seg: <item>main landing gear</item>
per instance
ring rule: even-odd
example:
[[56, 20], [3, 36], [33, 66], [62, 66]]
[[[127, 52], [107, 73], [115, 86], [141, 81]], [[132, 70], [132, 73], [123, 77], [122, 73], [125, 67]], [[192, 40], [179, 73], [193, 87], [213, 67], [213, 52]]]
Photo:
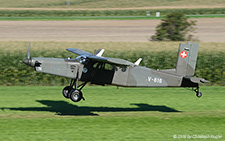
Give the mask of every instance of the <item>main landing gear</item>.
[[96, 67], [92, 73], [91, 74], [90, 78], [88, 79], [89, 80], [79, 85], [78, 84], [79, 69], [77, 72], [77, 77], [76, 79], [72, 79], [70, 83], [70, 86], [66, 86], [63, 90], [62, 93], [65, 98], [69, 98], [73, 101], [75, 102], [79, 102], [81, 99], [85, 100], [81, 91], [83, 88], [88, 82], [89, 81], [91, 81], [95, 75], [97, 71], [102, 64], [103, 63], [98, 63]]
[[196, 95], [199, 99], [202, 95], [203, 94], [199, 91], [199, 87], [197, 87], [197, 88], [193, 90], [196, 92]]
[[71, 86], [67, 86], [63, 89], [62, 93], [65, 98], [70, 98], [71, 100], [75, 102], [79, 102], [81, 99], [85, 100], [81, 91], [84, 86], [85, 86], [87, 82], [84, 83], [78, 86], [78, 79], [72, 79], [70, 85]]

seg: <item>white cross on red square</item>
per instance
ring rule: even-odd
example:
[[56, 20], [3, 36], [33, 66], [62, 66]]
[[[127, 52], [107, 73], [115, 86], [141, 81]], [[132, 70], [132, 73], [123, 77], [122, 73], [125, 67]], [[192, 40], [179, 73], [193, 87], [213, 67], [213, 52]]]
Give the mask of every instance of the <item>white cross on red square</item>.
[[180, 54], [181, 58], [183, 58], [183, 59], [187, 57], [188, 55], [186, 51], [182, 51]]

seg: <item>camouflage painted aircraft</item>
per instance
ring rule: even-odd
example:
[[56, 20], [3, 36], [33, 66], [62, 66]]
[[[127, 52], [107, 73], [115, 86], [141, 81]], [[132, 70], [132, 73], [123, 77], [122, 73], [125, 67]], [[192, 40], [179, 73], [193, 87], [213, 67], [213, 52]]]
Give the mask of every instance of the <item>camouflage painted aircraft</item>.
[[[199, 90], [199, 83], [203, 83], [210, 82], [202, 78], [192, 77], [194, 75], [197, 58], [199, 44], [190, 42], [186, 44], [181, 43], [179, 48], [178, 53], [176, 68], [172, 69], [160, 70], [155, 70], [150, 68], [144, 67], [139, 65], [142, 59], [140, 58], [134, 63], [128, 61], [123, 59], [103, 57], [102, 56], [104, 49], [97, 50], [94, 54], [78, 49], [72, 48], [68, 48], [67, 50], [80, 56], [75, 59], [49, 58], [39, 57], [30, 57], [30, 52], [28, 48], [27, 59], [22, 62], [29, 66], [34, 67], [36, 71], [60, 76], [72, 79], [71, 80], [70, 85], [65, 87], [62, 92], [64, 97], [69, 98], [73, 101], [77, 102], [84, 98], [81, 91], [85, 85], [89, 82], [94, 84], [105, 85], [105, 84], [126, 87], [191, 87], [196, 93], [197, 98], [202, 96], [202, 94]], [[79, 85], [77, 81], [82, 81], [83, 83]]]

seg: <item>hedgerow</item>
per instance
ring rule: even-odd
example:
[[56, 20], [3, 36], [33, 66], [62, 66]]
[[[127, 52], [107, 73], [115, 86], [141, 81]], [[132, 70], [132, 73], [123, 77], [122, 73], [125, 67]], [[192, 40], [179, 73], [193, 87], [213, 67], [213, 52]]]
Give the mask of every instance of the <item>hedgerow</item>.
[[[27, 66], [20, 61], [26, 58], [25, 57], [24, 53], [16, 51], [12, 52], [6, 51], [1, 52], [0, 61], [0, 67], [1, 71], [0, 78], [0, 85], [68, 85], [66, 78], [51, 75], [37, 72], [32, 68]], [[224, 53], [220, 52], [206, 52], [204, 53], [199, 53], [197, 63], [195, 76], [204, 78], [211, 81], [210, 85], [218, 85], [225, 86], [225, 77], [224, 79], [225, 73], [224, 64], [225, 60]], [[175, 68], [177, 56], [177, 53], [170, 51], [166, 52], [164, 51], [157, 52], [152, 52], [134, 51], [130, 52], [110, 52], [103, 55], [110, 57], [126, 59], [134, 63], [137, 59], [142, 56], [143, 60], [140, 65], [143, 66], [149, 67], [153, 69], [164, 69]], [[45, 51], [38, 51], [32, 52], [32, 56], [40, 56], [57, 57], [66, 58], [65, 52], [57, 50], [58, 51], [53, 51], [49, 52]]]
[[224, 8], [202, 8], [198, 9], [161, 9], [137, 10], [139, 9], [131, 10], [133, 9], [129, 10], [0, 10], [0, 17], [65, 17], [84, 16], [144, 16], [146, 15], [146, 11], [149, 11], [151, 15], [155, 15], [156, 12], [160, 12], [162, 14], [160, 15], [165, 15], [169, 13], [176, 12], [180, 12], [185, 14], [186, 15], [193, 15], [212, 14], [225, 14], [225, 12]]

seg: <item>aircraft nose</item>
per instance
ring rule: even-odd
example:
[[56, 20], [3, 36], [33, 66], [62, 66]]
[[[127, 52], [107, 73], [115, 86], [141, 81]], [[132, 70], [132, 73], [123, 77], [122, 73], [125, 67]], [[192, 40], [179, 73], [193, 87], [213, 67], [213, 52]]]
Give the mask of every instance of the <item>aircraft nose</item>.
[[21, 61], [23, 62], [23, 63], [29, 66], [31, 66], [31, 60], [29, 59], [25, 59]]

